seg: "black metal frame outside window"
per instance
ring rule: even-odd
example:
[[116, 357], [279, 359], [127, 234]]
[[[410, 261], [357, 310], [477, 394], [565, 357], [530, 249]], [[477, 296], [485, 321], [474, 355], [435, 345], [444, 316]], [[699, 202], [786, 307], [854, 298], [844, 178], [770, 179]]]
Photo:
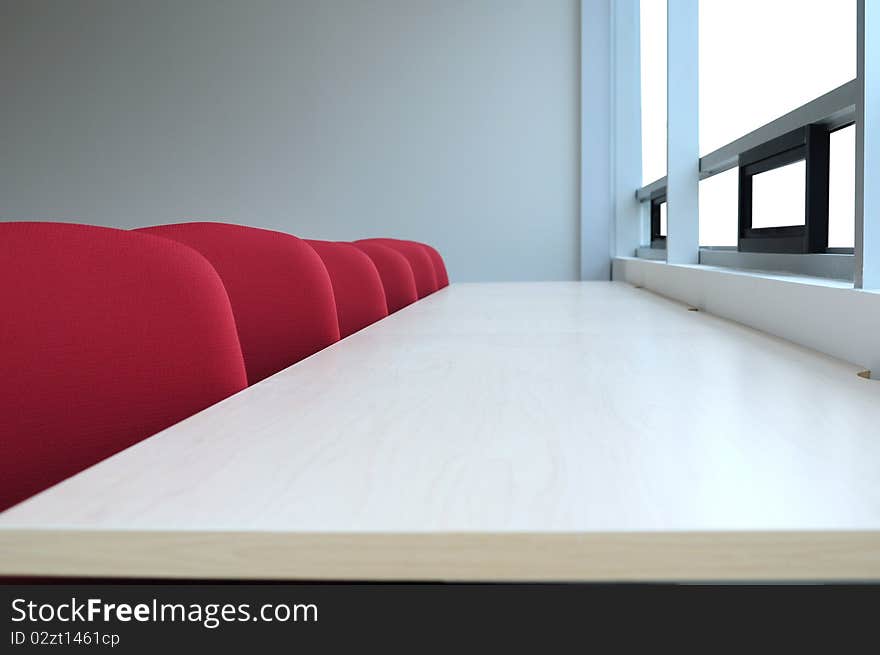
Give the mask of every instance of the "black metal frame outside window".
[[666, 235], [661, 234], [661, 205], [666, 202], [666, 197], [665, 193], [659, 193], [655, 196], [652, 196], [650, 203], [651, 233], [651, 248], [658, 249], [666, 249]]
[[[807, 125], [740, 154], [739, 159], [739, 228], [738, 249], [745, 252], [806, 253], [825, 253], [828, 248], [829, 196], [829, 129], [820, 125]], [[757, 228], [752, 227], [752, 180], [755, 175], [776, 169], [800, 161], [806, 161], [805, 195], [805, 219], [803, 225]]]

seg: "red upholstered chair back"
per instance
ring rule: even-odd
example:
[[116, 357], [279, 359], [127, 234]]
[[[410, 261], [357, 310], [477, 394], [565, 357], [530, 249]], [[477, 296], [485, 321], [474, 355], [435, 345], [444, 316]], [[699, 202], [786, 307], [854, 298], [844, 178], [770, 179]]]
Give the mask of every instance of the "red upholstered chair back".
[[359, 241], [352, 244], [368, 255], [373, 262], [380, 276], [385, 293], [388, 313], [392, 313], [414, 302], [418, 299], [416, 284], [412, 268], [406, 258], [397, 251], [374, 241]]
[[340, 334], [343, 338], [387, 316], [388, 312], [386, 299], [382, 281], [375, 265], [368, 255], [350, 243], [313, 240], [306, 241], [321, 258], [329, 273], [335, 298]]
[[219, 275], [204, 257], [184, 245], [145, 234], [99, 227], [60, 223], [0, 222], [0, 363], [0, 509], [6, 508], [246, 387], [246, 376], [230, 304]]
[[339, 333], [334, 296], [329, 276], [321, 259], [308, 244], [294, 236], [274, 231], [222, 223], [194, 222], [143, 228], [139, 231], [179, 241], [200, 252], [216, 269], [226, 288], [232, 306], [250, 385], [255, 383], [338, 341]]
[[418, 242], [416, 242], [426, 250], [434, 266], [438, 288], [438, 289], [446, 287], [449, 285], [448, 275], [444, 260], [438, 251], [430, 245]]
[[438, 290], [438, 285], [434, 265], [428, 253], [422, 245], [415, 242], [383, 238], [360, 240], [355, 243], [377, 243], [397, 251], [405, 258], [410, 265], [414, 275], [418, 298], [422, 298]]

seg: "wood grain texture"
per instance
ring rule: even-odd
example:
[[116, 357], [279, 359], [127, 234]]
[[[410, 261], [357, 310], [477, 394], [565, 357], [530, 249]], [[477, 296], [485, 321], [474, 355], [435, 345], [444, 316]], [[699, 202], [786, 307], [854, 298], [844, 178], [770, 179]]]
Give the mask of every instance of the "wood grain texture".
[[1, 514], [0, 574], [252, 578], [622, 580], [653, 579], [880, 579], [880, 438], [880, 384], [857, 376], [859, 368], [620, 283], [455, 284]]
[[73, 570], [79, 576], [208, 579], [410, 580], [415, 581], [631, 581], [818, 580], [855, 581], [880, 578], [880, 532], [801, 532], [759, 533], [749, 532], [559, 533], [421, 533], [398, 534], [362, 533], [317, 533], [66, 531], [39, 531], [22, 531], [14, 536], [0, 532], [0, 552], [7, 563], [4, 573], [27, 575], [38, 569], [42, 575], [69, 575]]

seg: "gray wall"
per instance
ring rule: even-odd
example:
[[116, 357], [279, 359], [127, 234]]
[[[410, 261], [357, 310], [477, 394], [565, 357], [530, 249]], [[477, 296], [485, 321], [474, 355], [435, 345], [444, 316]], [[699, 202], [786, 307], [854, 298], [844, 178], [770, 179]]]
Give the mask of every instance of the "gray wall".
[[69, 220], [124, 227], [198, 219], [223, 220], [284, 230], [301, 236], [344, 240], [376, 235], [399, 236], [432, 242], [444, 253], [454, 281], [575, 279], [578, 275], [579, 21], [577, 0], [287, 0], [0, 0], [0, 218]]

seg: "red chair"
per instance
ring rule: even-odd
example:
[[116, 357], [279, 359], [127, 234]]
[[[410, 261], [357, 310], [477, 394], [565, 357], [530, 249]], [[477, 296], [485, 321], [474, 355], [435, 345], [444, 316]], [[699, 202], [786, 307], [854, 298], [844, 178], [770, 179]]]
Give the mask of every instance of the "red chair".
[[412, 268], [406, 258], [395, 250], [374, 241], [359, 241], [352, 244], [367, 254], [373, 262], [380, 276], [385, 293], [388, 313], [393, 313], [418, 300], [416, 284]]
[[308, 244], [294, 236], [275, 231], [222, 223], [194, 222], [143, 228], [139, 231], [179, 241], [200, 252], [216, 269], [227, 290], [235, 317], [249, 381], [252, 385], [339, 340], [339, 329], [331, 281], [322, 260]]
[[437, 280], [438, 290], [449, 285], [448, 275], [443, 258], [437, 250], [430, 245], [419, 242], [415, 242], [422, 246], [427, 252], [433, 264]]
[[334, 294], [339, 325], [340, 337], [345, 337], [387, 316], [388, 312], [383, 284], [375, 265], [368, 255], [350, 243], [313, 240], [305, 240], [321, 258], [330, 276]]
[[145, 234], [107, 228], [62, 223], [14, 222], [0, 224], [0, 359], [5, 374], [0, 379], [0, 511], [185, 418], [246, 387], [246, 374], [229, 300], [219, 276], [205, 258], [186, 246]]
[[433, 262], [425, 248], [420, 244], [410, 241], [382, 238], [359, 241], [355, 243], [377, 243], [397, 251], [406, 258], [412, 269], [415, 280], [418, 298], [422, 298], [438, 290], [438, 284]]

